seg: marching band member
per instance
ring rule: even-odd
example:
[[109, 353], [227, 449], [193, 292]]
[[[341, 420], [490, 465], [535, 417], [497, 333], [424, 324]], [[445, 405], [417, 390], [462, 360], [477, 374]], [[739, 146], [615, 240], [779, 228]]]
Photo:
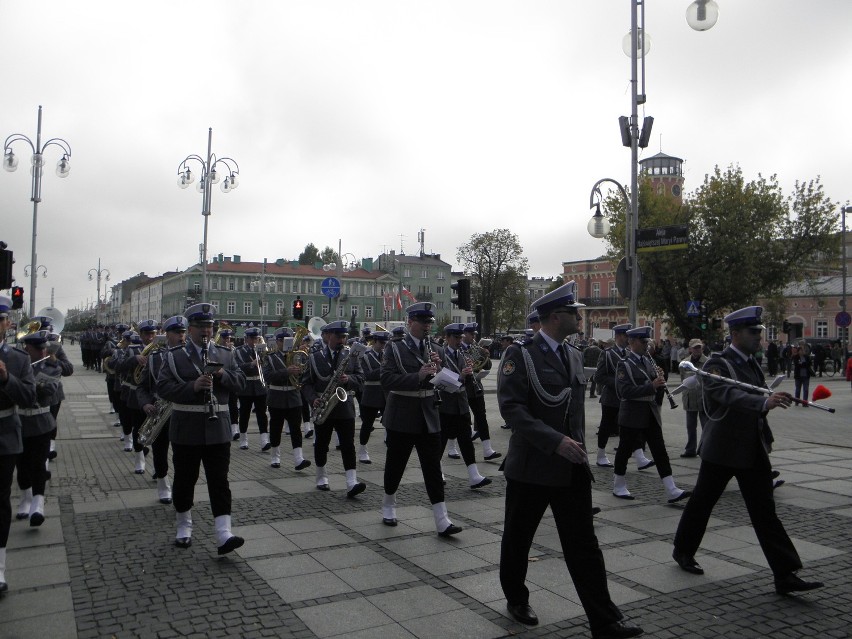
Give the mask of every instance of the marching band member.
[[128, 329], [121, 334], [121, 340], [113, 352], [111, 365], [115, 373], [115, 391], [119, 399], [118, 408], [119, 420], [122, 430], [122, 435], [121, 439], [124, 443], [124, 452], [133, 452], [132, 423], [126, 398], [126, 392], [124, 382], [124, 374], [119, 370], [121, 366], [131, 355], [130, 347], [139, 337], [135, 331]]
[[625, 477], [627, 462], [632, 452], [646, 442], [654, 456], [658, 472], [663, 484], [668, 503], [676, 503], [691, 496], [691, 492], [680, 489], [675, 485], [662, 431], [662, 421], [657, 396], [666, 384], [664, 377], [659, 374], [653, 362], [647, 355], [652, 328], [645, 326], [627, 330], [628, 350], [626, 357], [618, 362], [616, 374], [616, 392], [620, 399], [618, 419], [619, 429], [619, 444], [615, 456], [613, 495], [623, 499], [634, 499], [627, 488]]
[[597, 362], [595, 377], [599, 390], [601, 409], [601, 418], [597, 435], [597, 467], [613, 467], [606, 454], [606, 445], [610, 437], [617, 437], [619, 433], [618, 416], [620, 400], [616, 392], [616, 375], [618, 364], [627, 354], [627, 331], [634, 327], [630, 323], [613, 326], [613, 331], [615, 343], [612, 347], [602, 350]]
[[[490, 461], [502, 457], [501, 453], [497, 452], [492, 448], [485, 404], [484, 391], [480, 378], [485, 376], [492, 366], [491, 358], [489, 354], [479, 376], [474, 375], [466, 377], [466, 389], [470, 408], [473, 414], [473, 430], [475, 434], [472, 439], [479, 437], [482, 443], [484, 460]], [[476, 346], [476, 335], [479, 327], [477, 323], [470, 323], [464, 325], [464, 332], [462, 340], [462, 349], [469, 351]]]
[[[316, 433], [315, 446], [316, 480], [317, 490], [330, 491], [326, 469], [327, 456], [332, 433], [336, 433], [340, 442], [340, 450], [346, 475], [347, 497], [353, 498], [365, 490], [367, 485], [357, 480], [356, 459], [354, 443], [355, 411], [352, 395], [363, 383], [363, 374], [357, 358], [353, 355], [348, 357], [345, 368], [340, 371], [339, 385], [349, 396], [349, 401], [339, 401], [322, 424], [314, 423]], [[310, 354], [308, 366], [302, 378], [302, 392], [305, 399], [315, 410], [320, 404], [320, 398], [329, 387], [330, 382], [342, 364], [341, 359], [352, 352], [342, 350], [347, 338], [349, 322], [342, 320], [329, 323], [322, 327], [322, 337], [325, 347]]]
[[215, 531], [219, 556], [229, 553], [245, 544], [243, 538], [231, 534], [231, 494], [228, 478], [231, 442], [230, 424], [227, 406], [229, 392], [241, 393], [245, 385], [245, 375], [237, 366], [232, 351], [211, 343], [213, 320], [213, 305], [201, 303], [187, 308], [186, 315], [189, 324], [187, 344], [170, 349], [157, 381], [158, 396], [174, 403], [169, 431], [174, 467], [173, 497], [177, 528], [175, 544], [178, 548], [190, 548], [193, 522], [191, 512], [200, 465], [204, 466], [211, 508], [215, 521]]
[[264, 342], [259, 328], [247, 328], [245, 332], [245, 343], [233, 351], [238, 367], [245, 373], [246, 383], [245, 389], [239, 394], [239, 415], [240, 449], [248, 450], [248, 437], [247, 432], [253, 406], [260, 433], [261, 451], [268, 451], [271, 447], [268, 430], [267, 403], [267, 389], [261, 381], [259, 369], [262, 365], [261, 357], [257, 347]]
[[538, 625], [538, 618], [529, 603], [529, 590], [525, 583], [531, 545], [542, 516], [549, 506], [553, 513], [566, 564], [589, 621], [593, 638], [610, 639], [642, 635], [642, 629], [622, 623], [623, 615], [610, 598], [604, 561], [593, 526], [591, 499], [592, 476], [585, 447], [585, 419], [584, 406], [586, 382], [581, 353], [562, 340], [578, 332], [581, 320], [575, 282], [570, 281], [534, 302], [541, 321], [541, 330], [530, 339], [511, 345], [504, 356], [498, 380], [498, 400], [501, 414], [512, 429], [505, 465], [506, 487], [505, 523], [501, 547], [500, 578], [509, 611], [513, 618], [527, 625]]
[[466, 380], [473, 374], [473, 368], [460, 348], [464, 327], [464, 323], [454, 323], [444, 327], [445, 342], [443, 364], [449, 370], [457, 374], [462, 385], [457, 392], [439, 391], [441, 399], [439, 410], [441, 429], [442, 452], [448, 439], [456, 439], [469, 475], [469, 484], [472, 489], [478, 489], [491, 484], [492, 480], [480, 474], [475, 461], [475, 451], [471, 438], [471, 416], [465, 384]]
[[[772, 470], [769, 458], [771, 437], [767, 416], [769, 411], [779, 407], [786, 409], [792, 402], [790, 393], [778, 392], [767, 395], [720, 380], [701, 377], [703, 396], [708, 415], [706, 426], [702, 430], [700, 448], [701, 463], [694, 494], [685, 507], [675, 536], [673, 558], [683, 570], [695, 574], [704, 574], [694, 556], [699, 547], [714, 507], [732, 477], [736, 477], [758, 540], [773, 574], [776, 593], [781, 594], [817, 589], [824, 585], [820, 582], [806, 582], [794, 573], [803, 567], [800, 558], [775, 510]], [[761, 322], [762, 306], [750, 306], [735, 311], [724, 317], [731, 334], [731, 344], [721, 353], [713, 353], [703, 369], [710, 373], [761, 387], [766, 387], [765, 376], [753, 356], [760, 348], [763, 326]]]
[[[232, 437], [233, 441], [237, 441], [240, 437], [238, 398], [236, 394], [231, 393], [229, 397], [228, 405], [229, 415], [231, 423]], [[221, 328], [216, 335], [220, 338], [217, 344], [230, 350], [234, 349], [233, 341], [234, 337], [234, 330], [229, 328]]]
[[39, 330], [24, 337], [22, 341], [31, 361], [31, 368], [36, 380], [36, 398], [29, 406], [19, 408], [23, 449], [16, 462], [18, 483], [21, 493], [21, 500], [18, 507], [17, 519], [29, 519], [31, 527], [40, 526], [44, 521], [44, 503], [46, 482], [48, 478], [46, 464], [50, 447], [50, 433], [55, 427], [55, 420], [50, 409], [51, 404], [58, 392], [62, 368], [46, 354], [49, 337], [49, 330]]
[[[384, 392], [382, 391], [380, 378], [382, 357], [384, 349], [390, 337], [389, 333], [385, 331], [370, 332], [371, 345], [361, 356], [361, 366], [365, 376], [364, 389], [359, 403], [360, 415], [362, 421], [359, 436], [359, 445], [358, 458], [361, 463], [371, 464], [367, 446], [376, 419], [383, 410], [386, 402]], [[363, 331], [370, 331], [366, 327]]]
[[268, 405], [270, 416], [269, 424], [271, 449], [271, 467], [280, 469], [280, 446], [285, 421], [287, 422], [292, 445], [295, 470], [300, 471], [311, 466], [311, 461], [304, 459], [302, 448], [302, 399], [299, 385], [294, 385], [293, 380], [299, 380], [303, 370], [298, 364], [287, 365], [288, 353], [297, 346], [293, 342], [293, 330], [285, 326], [274, 333], [278, 348], [268, 356], [264, 362], [263, 371], [268, 387]]
[[427, 343], [431, 326], [434, 321], [434, 303], [418, 302], [406, 308], [408, 333], [401, 340], [389, 342], [384, 351], [381, 372], [382, 389], [388, 393], [383, 421], [386, 431], [387, 454], [384, 475], [384, 495], [382, 505], [383, 524], [390, 526], [397, 526], [395, 496], [412, 451], [417, 450], [425, 485], [432, 507], [437, 532], [440, 537], [448, 537], [461, 532], [462, 528], [453, 524], [447, 513], [441, 470], [441, 427], [435, 392], [429, 381], [438, 371], [441, 361], [441, 348]]
[[[302, 402], [302, 426], [305, 439], [313, 438], [314, 432], [311, 421], [310, 422], [311, 412], [310, 407], [307, 402]], [[302, 339], [302, 348], [309, 354], [313, 351], [315, 346], [321, 346], [321, 342], [318, 339], [317, 344], [313, 344], [313, 339], [311, 335], [305, 335]], [[285, 427], [285, 434], [289, 435], [288, 427]]]
[[[53, 319], [47, 316], [40, 316], [33, 318], [41, 323], [41, 330], [48, 331], [49, 352], [53, 351], [51, 358], [60, 367], [61, 377], [67, 377], [73, 374], [74, 368], [63, 348], [59, 334], [54, 332]], [[50, 411], [54, 418], [54, 428], [50, 434], [50, 450], [47, 457], [49, 461], [57, 458], [56, 445], [56, 439], [57, 433], [56, 426], [61, 403], [65, 398], [63, 386], [60, 378], [59, 386], [53, 400]], [[48, 480], [51, 475], [48, 471]]]
[[138, 442], [139, 429], [146, 419], [146, 414], [137, 397], [137, 385], [135, 379], [137, 368], [144, 368], [147, 363], [147, 357], [142, 354], [143, 349], [153, 342], [159, 327], [156, 320], [148, 319], [140, 322], [138, 327], [139, 331], [138, 340], [134, 339], [132, 344], [127, 348], [127, 355], [118, 366], [117, 370], [122, 377], [122, 398], [126, 406], [126, 413], [130, 419], [132, 442], [132, 447], [136, 455], [134, 474], [144, 474], [148, 449]]
[[10, 313], [12, 309], [12, 300], [5, 296], [0, 296], [0, 595], [9, 589], [5, 580], [6, 552], [11, 522], [11, 490], [17, 457], [23, 450], [21, 431], [21, 423], [17, 409], [29, 407], [36, 399], [36, 387], [30, 359], [23, 351], [9, 346], [6, 342], [5, 337], [12, 324]]
[[[107, 388], [109, 400], [112, 408], [110, 413], [119, 416], [112, 425], [119, 429], [122, 425], [120, 419], [121, 414], [120, 407], [121, 402], [120, 393], [120, 383], [117, 379], [114, 369], [110, 365], [110, 369], [103, 365], [103, 361], [116, 354], [119, 342], [124, 331], [128, 330], [127, 326], [123, 324], [117, 324], [114, 329], [107, 337], [100, 353], [102, 368], [105, 373], [105, 381]], [[121, 439], [123, 442], [124, 436], [122, 431]]]

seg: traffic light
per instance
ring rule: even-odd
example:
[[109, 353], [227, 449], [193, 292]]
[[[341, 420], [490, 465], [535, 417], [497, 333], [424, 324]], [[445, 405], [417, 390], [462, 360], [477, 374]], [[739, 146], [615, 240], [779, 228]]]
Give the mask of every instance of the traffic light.
[[14, 261], [13, 258], [13, 251], [4, 249], [0, 249], [0, 289], [7, 289], [12, 286], [13, 278], [12, 274]]
[[465, 310], [470, 311], [472, 306], [471, 297], [471, 292], [470, 279], [466, 278], [462, 278], [451, 285], [451, 289], [457, 295], [451, 298], [451, 302], [459, 308]]
[[23, 287], [16, 286], [12, 288], [12, 309], [20, 309], [23, 307], [24, 299], [24, 291]]
[[293, 303], [293, 307], [292, 312], [293, 318], [297, 320], [301, 320], [304, 318], [304, 314], [303, 301], [297, 295], [297, 299]]

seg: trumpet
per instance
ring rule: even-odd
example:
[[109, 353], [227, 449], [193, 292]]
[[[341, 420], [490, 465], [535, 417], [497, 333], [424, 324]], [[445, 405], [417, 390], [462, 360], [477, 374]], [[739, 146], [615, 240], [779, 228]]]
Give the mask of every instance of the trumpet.
[[[668, 388], [666, 384], [662, 386], [668, 399], [671, 407], [673, 409], [677, 408], [678, 406], [672, 394]], [[662, 368], [658, 366], [655, 366], [656, 371], [659, 378], [664, 378], [664, 372]]]

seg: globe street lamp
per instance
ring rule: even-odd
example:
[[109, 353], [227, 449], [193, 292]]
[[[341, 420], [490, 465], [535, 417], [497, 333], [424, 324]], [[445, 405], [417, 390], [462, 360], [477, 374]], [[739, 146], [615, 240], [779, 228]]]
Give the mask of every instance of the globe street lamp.
[[[88, 278], [90, 281], [96, 278], [97, 282], [97, 294], [95, 312], [95, 320], [96, 326], [99, 322], [100, 297], [101, 281], [102, 277], [105, 273], [105, 280], [109, 281], [111, 275], [108, 269], [101, 269], [101, 261], [99, 257], [97, 269], [90, 269], [88, 272]], [[105, 298], [106, 296], [106, 289], [105, 291]]]
[[[38, 205], [41, 200], [41, 187], [44, 162], [44, 150], [50, 146], [57, 146], [63, 151], [56, 168], [56, 175], [60, 178], [66, 178], [70, 171], [70, 162], [71, 150], [68, 142], [60, 138], [52, 138], [41, 144], [42, 105], [38, 109], [37, 134], [35, 143], [28, 137], [22, 134], [13, 134], [6, 138], [4, 145], [3, 167], [6, 171], [13, 172], [17, 169], [18, 159], [14, 153], [11, 144], [20, 141], [26, 142], [32, 150], [31, 167], [32, 182], [31, 191], [31, 200], [33, 204], [33, 222], [31, 256], [31, 265], [38, 265], [36, 249], [37, 241], [37, 219]], [[36, 312], [36, 293], [38, 268], [34, 268], [31, 273], [30, 288], [30, 302], [29, 311], [31, 315]]]
[[212, 185], [220, 182], [220, 176], [216, 166], [221, 165], [220, 169], [226, 174], [220, 185], [221, 190], [225, 193], [229, 193], [239, 186], [239, 167], [236, 161], [229, 157], [217, 158], [212, 152], [212, 128], [208, 129], [208, 143], [206, 159], [194, 154], [186, 157], [178, 167], [178, 186], [183, 189], [189, 187], [195, 179], [189, 165], [194, 162], [200, 165], [201, 174], [196, 186], [196, 190], [203, 194], [202, 207], [202, 214], [204, 218], [202, 253], [202, 277], [201, 292], [202, 300], [206, 302], [207, 281], [206, 277], [207, 265], [207, 252], [208, 218], [211, 213], [211, 205]]
[[590, 208], [596, 208], [595, 213], [587, 225], [587, 231], [594, 237], [601, 240], [610, 232], [610, 224], [607, 218], [601, 213], [600, 206], [602, 196], [600, 185], [605, 182], [609, 182], [617, 187], [625, 203], [625, 225], [626, 229], [625, 246], [625, 264], [629, 279], [629, 290], [621, 292], [622, 296], [629, 300], [628, 312], [629, 322], [635, 325], [636, 321], [639, 271], [636, 260], [635, 243], [635, 235], [632, 231], [633, 225], [633, 217], [631, 203], [624, 186], [612, 178], [604, 178], [599, 180], [594, 184], [590, 194]]
[[[47, 268], [43, 265], [38, 265], [36, 268], [36, 272], [41, 271], [42, 277], [47, 278]], [[24, 277], [29, 277], [30, 275], [29, 270], [31, 269], [31, 265], [26, 265], [24, 268]]]

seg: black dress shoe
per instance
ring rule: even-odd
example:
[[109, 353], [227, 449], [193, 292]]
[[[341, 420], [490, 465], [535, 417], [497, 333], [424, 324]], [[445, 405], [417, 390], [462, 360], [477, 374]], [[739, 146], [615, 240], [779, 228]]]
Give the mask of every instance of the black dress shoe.
[[317, 485], [317, 489], [321, 491], [326, 491], [324, 492], [330, 491], [330, 488], [328, 484], [320, 484], [322, 485]]
[[162, 504], [166, 504], [164, 505], [170, 504], [173, 502], [172, 498], [160, 498], [159, 501]]
[[2, 581], [0, 581], [0, 594], [4, 593], [8, 590], [8, 586], [6, 582]]
[[794, 592], [799, 592], [808, 591], [820, 588], [825, 585], [821, 582], [808, 582], [803, 580], [792, 572], [784, 577], [775, 579], [775, 589], [778, 594], [788, 594]]
[[591, 512], [592, 516], [594, 516], [600, 513], [601, 512], [601, 508], [599, 507], [592, 507]]
[[480, 436], [479, 432], [474, 432], [471, 436], [471, 441], [475, 441], [480, 438]]
[[478, 489], [486, 486], [491, 484], [492, 480], [486, 477], [476, 484], [470, 486], [471, 489]]
[[623, 639], [642, 635], [644, 632], [642, 628], [627, 625], [622, 622], [615, 622], [592, 631], [592, 639]]
[[771, 473], [771, 477], [774, 479], [778, 478], [780, 474], [780, 471], [776, 470], [773, 470]]
[[448, 458], [453, 459], [460, 459], [461, 457], [459, 454], [455, 453], [456, 454], [450, 453], [447, 454]]
[[680, 568], [689, 573], [699, 575], [703, 575], [704, 571], [694, 558], [694, 556], [686, 556], [674, 551], [672, 555], [673, 559], [677, 562]]
[[620, 499], [629, 500], [634, 500], [635, 498], [632, 494], [620, 495], [613, 493], [613, 497], [614, 496]]
[[507, 608], [512, 617], [521, 623], [528, 625], [537, 625], [539, 622], [538, 617], [528, 603], [523, 604], [507, 604]]
[[303, 459], [303, 461], [298, 464], [294, 469], [298, 471], [303, 470], [311, 465], [311, 463], [309, 460]]
[[278, 462], [274, 462], [269, 465], [273, 468], [280, 468], [281, 466], [282, 465]]
[[44, 523], [45, 519], [44, 515], [40, 513], [36, 512], [31, 515], [29, 519], [30, 521], [29, 525], [32, 527], [36, 527], [40, 526]]
[[609, 462], [604, 463], [600, 462], [596, 462], [597, 467], [611, 468], [614, 466], [613, 463], [608, 461]]
[[353, 498], [364, 491], [366, 489], [366, 485], [362, 482], [358, 482], [347, 491], [347, 498]]
[[383, 517], [382, 522], [384, 525], [394, 527], [398, 525], [398, 520], [395, 518], [384, 518]]
[[638, 470], [644, 470], [655, 466], [656, 465], [655, 461], [651, 460], [646, 464], [638, 467]]
[[232, 435], [232, 441], [238, 441], [239, 439], [240, 434], [238, 433]]
[[502, 457], [502, 453], [496, 452], [496, 451], [484, 457], [485, 460], [489, 461]]
[[272, 445], [272, 444], [268, 442], [262, 446], [262, 451], [265, 452], [271, 449]]
[[680, 455], [681, 458], [693, 458], [697, 457], [697, 453], [691, 453], [685, 452]]
[[774, 490], [785, 484], [785, 480], [781, 479], [778, 479], [773, 481], [773, 489]]
[[174, 544], [177, 548], [186, 549], [191, 546], [192, 542], [190, 537], [183, 537], [181, 538], [176, 538]]
[[315, 432], [311, 429], [307, 431], [304, 436], [305, 439], [309, 439], [313, 437], [314, 433]]
[[359, 460], [359, 463], [366, 464], [370, 465], [373, 462], [369, 459], [365, 459], [363, 460]]
[[463, 530], [462, 528], [451, 523], [445, 530], [438, 533], [439, 536], [446, 538], [451, 536], [457, 534]]
[[54, 451], [50, 451], [48, 454], [48, 460], [52, 460], [56, 459], [57, 455], [57, 453], [54, 449]]
[[218, 555], [224, 555], [229, 553], [244, 545], [244, 539], [240, 537], [236, 536], [232, 536], [221, 546], [218, 547], [217, 551]]
[[668, 500], [668, 504], [673, 504], [688, 498], [692, 495], [691, 491], [684, 490], [680, 495], [674, 498]]

